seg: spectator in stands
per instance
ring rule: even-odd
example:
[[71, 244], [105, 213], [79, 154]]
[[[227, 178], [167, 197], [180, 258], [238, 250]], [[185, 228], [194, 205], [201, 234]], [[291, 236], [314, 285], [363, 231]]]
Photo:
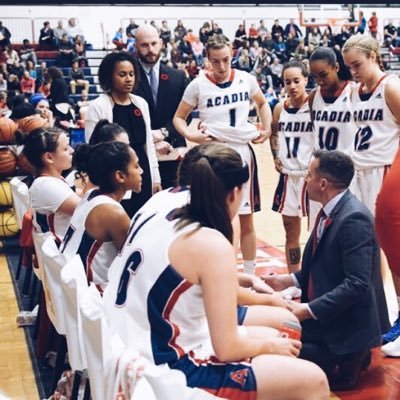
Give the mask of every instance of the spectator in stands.
[[160, 31], [160, 30], [155, 21], [156, 20], [151, 20], [150, 23], [150, 25], [154, 27], [159, 33]]
[[357, 33], [362, 33], [362, 35], [365, 31], [367, 26], [367, 22], [365, 17], [363, 11], [360, 11], [360, 23], [357, 29]]
[[187, 29], [184, 27], [183, 22], [181, 19], [177, 21], [177, 26], [175, 27], [174, 32], [175, 39], [177, 42], [181, 40], [185, 37], [187, 33]]
[[259, 38], [261, 39], [268, 31], [267, 26], [266, 28], [264, 20], [260, 20], [259, 23], [259, 27], [257, 29]]
[[53, 30], [54, 37], [55, 43], [55, 47], [58, 48], [64, 34], [68, 34], [67, 30], [63, 27], [63, 21], [61, 20], [60, 19], [57, 23], [56, 29], [55, 27]]
[[287, 51], [286, 44], [283, 38], [284, 37], [278, 37], [278, 39], [275, 44], [274, 51], [274, 52], [278, 59], [282, 62], [286, 62], [288, 58], [287, 55]]
[[112, 40], [112, 42], [116, 47], [117, 50], [121, 50], [125, 48], [125, 44], [123, 38], [123, 29], [121, 26], [116, 32]]
[[197, 36], [195, 40], [191, 45], [193, 53], [193, 56], [198, 66], [201, 66], [203, 62], [204, 46], [203, 44]]
[[310, 32], [308, 36], [308, 42], [309, 46], [311, 44], [315, 47], [317, 47], [318, 46], [322, 36], [320, 29], [317, 27], [313, 27]]
[[199, 37], [201, 42], [205, 45], [212, 34], [211, 29], [209, 22], [204, 22], [202, 26], [199, 31]]
[[42, 61], [39, 66], [35, 68], [36, 72], [36, 87], [35, 92], [38, 92], [38, 88], [42, 85], [44, 81], [44, 76], [46, 72], [47, 74], [47, 66], [45, 61]]
[[185, 67], [187, 74], [188, 78], [191, 80], [192, 80], [198, 76], [199, 72], [199, 68], [197, 65], [195, 60], [193, 59], [191, 59]]
[[323, 35], [320, 41], [319, 46], [332, 47], [332, 42], [327, 35]]
[[211, 36], [214, 35], [219, 34], [223, 34], [223, 32], [222, 28], [219, 27], [218, 23], [214, 22], [212, 23]]
[[14, 65], [15, 61], [20, 61], [19, 55], [18, 55], [17, 51], [12, 49], [11, 46], [12, 45], [6, 45], [4, 51], [4, 52], [6, 59], [7, 68], [9, 73]]
[[139, 26], [140, 25], [136, 24], [134, 18], [130, 18], [130, 21], [128, 25], [125, 30], [127, 38], [128, 37], [135, 37], [136, 31]]
[[250, 58], [249, 55], [248, 49], [242, 49], [241, 54], [238, 59], [238, 66], [237, 68], [244, 71], [249, 72], [252, 70], [252, 63]]
[[23, 44], [19, 51], [21, 62], [22, 65], [26, 65], [26, 60], [31, 60], [36, 67], [37, 63], [37, 58], [36, 53], [32, 45], [28, 39], [23, 39]]
[[56, 66], [61, 67], [59, 68], [69, 67], [71, 64], [74, 57], [73, 45], [69, 39], [68, 35], [64, 34], [61, 41], [59, 45], [59, 53], [57, 57], [55, 62]]
[[163, 41], [164, 44], [166, 44], [170, 41], [171, 37], [171, 31], [166, 20], [163, 20], [160, 29], [160, 36]]
[[46, 20], [43, 24], [43, 28], [40, 30], [39, 43], [41, 50], [53, 50], [55, 47], [54, 33], [52, 28], [50, 26], [50, 22]]
[[27, 96], [29, 96], [34, 93], [35, 89], [35, 79], [31, 77], [28, 70], [24, 70], [23, 74], [20, 80], [20, 88], [21, 92]]
[[[0, 117], [8, 117], [11, 115], [11, 111], [9, 109], [7, 105], [7, 91], [5, 90], [1, 90], [1, 86], [0, 87]], [[0, 77], [1, 80], [3, 78], [1, 77]], [[5, 79], [4, 82], [6, 82]], [[1, 81], [0, 84], [1, 85]]]
[[267, 85], [267, 81], [266, 77], [263, 72], [262, 67], [259, 65], [249, 73], [252, 75], [256, 78], [257, 82], [261, 89], [263, 93], [265, 92]]
[[81, 35], [77, 35], [74, 39], [73, 46], [74, 55], [78, 60], [79, 65], [80, 67], [87, 66], [86, 51], [86, 44], [82, 39]]
[[[342, 26], [340, 31], [341, 32], [334, 36], [334, 44], [336, 44], [341, 48], [346, 41], [351, 35], [346, 26]], [[332, 47], [332, 44], [331, 45]]]
[[165, 65], [169, 65], [172, 64], [171, 61], [171, 49], [172, 47], [170, 43], [167, 43], [163, 42], [161, 52], [160, 58], [160, 62]]
[[235, 36], [233, 44], [234, 48], [239, 48], [244, 40], [247, 40], [247, 36], [246, 31], [243, 24], [239, 24], [239, 26], [235, 33]]
[[372, 14], [368, 22], [368, 26], [370, 33], [373, 38], [377, 39], [378, 27], [378, 18], [376, 14], [376, 12], [372, 12]]
[[13, 65], [9, 66], [9, 70], [10, 74], [14, 74], [18, 76], [19, 80], [21, 78], [25, 69], [21, 66], [19, 60], [15, 60]]
[[193, 32], [193, 30], [189, 28], [187, 31], [187, 33], [184, 38], [184, 39], [190, 43], [191, 46], [192, 44], [197, 38], [197, 37]]
[[396, 41], [397, 37], [397, 30], [395, 26], [393, 24], [393, 20], [391, 19], [390, 18], [388, 24], [384, 26], [383, 37], [384, 35], [384, 45], [388, 47], [393, 44], [394, 45]]
[[174, 41], [172, 44], [171, 42], [171, 49], [170, 53], [171, 57], [171, 63], [174, 68], [178, 68], [178, 66], [182, 61], [181, 53], [178, 49], [177, 45]]
[[20, 88], [18, 75], [10, 73], [7, 79], [7, 89], [9, 94], [12, 95], [18, 95], [20, 92]]
[[177, 47], [181, 55], [181, 62], [183, 62], [185, 64], [191, 59], [193, 58], [193, 52], [191, 44], [185, 38], [187, 37], [183, 37], [179, 42], [178, 47]]
[[258, 40], [255, 40], [251, 46], [249, 50], [249, 55], [253, 66], [257, 65], [259, 61], [261, 54], [262, 49], [259, 44]]
[[289, 23], [286, 26], [284, 32], [284, 36], [287, 37], [289, 33], [293, 35], [291, 36], [298, 39], [303, 36], [303, 35], [300, 29], [297, 24], [295, 24], [294, 18], [291, 18]]
[[68, 21], [68, 25], [66, 29], [68, 34], [68, 37], [71, 43], [73, 43], [75, 37], [78, 35], [80, 36], [82, 41], [84, 42], [85, 40], [82, 28], [80, 26], [76, 18], [70, 18]]
[[286, 56], [289, 61], [293, 56], [294, 58], [295, 51], [299, 43], [299, 39], [294, 37], [293, 37], [291, 32], [290, 31], [287, 35], [286, 42], [285, 40], [286, 46]]
[[276, 42], [278, 41], [279, 37], [283, 37], [281, 38], [284, 39], [284, 30], [282, 26], [280, 25], [279, 20], [280, 19], [275, 19], [274, 24], [272, 27], [271, 31], [273, 40]]
[[306, 50], [305, 43], [303, 39], [301, 39], [298, 44], [296, 48], [294, 53], [294, 57], [300, 61], [306, 57]]
[[7, 81], [4, 77], [3, 73], [0, 73], [0, 91], [7, 91]]
[[275, 43], [276, 42], [272, 39], [272, 35], [270, 32], [266, 32], [265, 36], [261, 42], [261, 45], [266, 51], [271, 60], [276, 57], [274, 53]]
[[[319, 35], [322, 36], [322, 33], [319, 27], [320, 26], [307, 26], [305, 32], [305, 36], [304, 41], [305, 39], [305, 44], [306, 46], [309, 44], [308, 39], [310, 34], [314, 28], [316, 28]], [[316, 23], [316, 19], [315, 18], [311, 18], [311, 24], [315, 24]]]
[[278, 89], [283, 85], [282, 76], [283, 67], [278, 58], [275, 58], [272, 63], [270, 67], [272, 73], [272, 77], [274, 89]]
[[70, 79], [71, 79], [69, 83], [71, 92], [72, 95], [76, 94], [76, 88], [79, 87], [83, 87], [86, 92], [89, 92], [89, 81], [85, 79], [84, 73], [82, 69], [79, 66], [78, 60], [74, 60], [71, 64], [71, 68], [69, 70], [69, 75]]
[[29, 101], [29, 102], [35, 109], [40, 115], [43, 118], [47, 120], [50, 127], [54, 127], [54, 120], [52, 111], [50, 109], [49, 100], [41, 93], [35, 93], [30, 96]]
[[274, 89], [273, 88], [271, 85], [270, 87], [268, 87], [264, 95], [267, 100], [272, 112], [274, 109], [275, 105], [279, 103], [279, 101]]
[[50, 85], [50, 92], [49, 99], [51, 102], [50, 108], [53, 112], [54, 116], [57, 120], [64, 121], [68, 121], [73, 120], [74, 113], [71, 106], [71, 102], [69, 96], [68, 84], [64, 78], [61, 69], [54, 66], [48, 67], [48, 74]]
[[4, 26], [3, 25], [2, 21], [0, 21], [0, 50], [2, 50], [6, 47], [4, 46], [10, 46], [11, 44], [10, 40], [11, 34], [9, 30]]
[[248, 40], [250, 41], [250, 45], [252, 45], [256, 40], [257, 42], [259, 38], [259, 34], [254, 23], [253, 22], [250, 26], [248, 36]]
[[27, 60], [25, 69], [29, 72], [30, 76], [36, 80], [37, 76], [36, 68], [35, 67], [32, 61], [33, 60]]
[[85, 115], [90, 103], [90, 102], [87, 90], [82, 90], [81, 95], [81, 99], [77, 101], [76, 106], [77, 104], [77, 114], [79, 115], [79, 119], [82, 121], [86, 120], [85, 119]]

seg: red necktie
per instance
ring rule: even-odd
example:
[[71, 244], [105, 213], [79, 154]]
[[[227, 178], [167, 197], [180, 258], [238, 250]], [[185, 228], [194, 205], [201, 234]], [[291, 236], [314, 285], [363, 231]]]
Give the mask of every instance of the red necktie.
[[[312, 253], [314, 256], [317, 247], [318, 245], [318, 230], [321, 219], [322, 218], [326, 216], [326, 215], [323, 209], [321, 209], [317, 216], [314, 227], [312, 233]], [[311, 270], [309, 270], [308, 284], [307, 295], [309, 301], [315, 298], [313, 287], [312, 279]]]

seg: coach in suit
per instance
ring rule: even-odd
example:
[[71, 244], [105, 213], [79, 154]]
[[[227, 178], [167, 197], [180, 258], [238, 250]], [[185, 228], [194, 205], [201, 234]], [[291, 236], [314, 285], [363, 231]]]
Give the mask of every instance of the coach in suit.
[[[149, 106], [151, 122], [156, 149], [159, 154], [168, 154], [175, 147], [186, 146], [185, 139], [177, 132], [172, 123], [173, 117], [189, 81], [184, 72], [160, 63], [160, 59], [162, 46], [162, 41], [157, 30], [151, 25], [146, 24], [137, 28], [136, 35], [136, 46], [139, 63], [140, 81], [135, 93], [145, 99]], [[174, 186], [176, 177], [176, 173], [179, 161], [160, 161], [159, 166], [163, 188]]]
[[[370, 349], [380, 344], [381, 338], [381, 328], [388, 324], [388, 316], [380, 270], [379, 248], [374, 230], [373, 218], [367, 208], [352, 195], [348, 188], [354, 174], [354, 167], [351, 158], [338, 151], [316, 150], [313, 155], [306, 180], [310, 199], [321, 203], [323, 207], [317, 218], [313, 232], [306, 245], [303, 256], [302, 269], [294, 274], [266, 277], [266, 282], [278, 290], [296, 284], [302, 289], [301, 303], [291, 302], [292, 310], [302, 323], [303, 331], [302, 339], [303, 345], [300, 357], [317, 363], [328, 375], [332, 390], [345, 390], [354, 387], [357, 383], [361, 370], [369, 365], [371, 357]], [[380, 320], [378, 309], [382, 315]]]

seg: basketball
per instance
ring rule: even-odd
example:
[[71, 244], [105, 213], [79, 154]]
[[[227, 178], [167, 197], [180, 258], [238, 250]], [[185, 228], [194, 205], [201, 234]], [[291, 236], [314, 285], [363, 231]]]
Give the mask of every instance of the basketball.
[[28, 116], [19, 120], [18, 125], [19, 130], [25, 133], [29, 133], [36, 129], [41, 128], [47, 126], [48, 122], [48, 121], [37, 114], [38, 115], [34, 115]]
[[19, 229], [17, 221], [15, 215], [14, 210], [7, 210], [0, 213], [0, 237], [11, 237], [15, 235], [19, 232]]
[[0, 183], [0, 207], [11, 207], [13, 203], [12, 202], [12, 195], [10, 183], [7, 181], [3, 181], [1, 182]]
[[11, 150], [7, 148], [0, 148], [0, 176], [7, 176], [15, 172], [17, 163], [17, 158], [14, 152]]
[[18, 126], [12, 119], [6, 117], [2, 117], [1, 119], [0, 117], [0, 143], [14, 143], [15, 139], [14, 135], [16, 130], [17, 130]]
[[28, 174], [32, 174], [34, 173], [34, 169], [32, 165], [30, 164], [25, 155], [21, 152], [17, 157], [17, 162], [18, 170], [19, 172]]

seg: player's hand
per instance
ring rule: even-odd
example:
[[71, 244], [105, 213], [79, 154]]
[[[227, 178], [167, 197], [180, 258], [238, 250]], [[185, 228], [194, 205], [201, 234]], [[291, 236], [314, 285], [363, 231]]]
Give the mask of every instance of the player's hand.
[[259, 133], [259, 136], [251, 141], [254, 144], [258, 144], [263, 143], [270, 137], [271, 133], [271, 129], [264, 129], [262, 125], [263, 124], [258, 123], [257, 125], [257, 129]]
[[263, 293], [270, 294], [274, 293], [274, 290], [260, 278], [256, 276], [254, 276], [251, 283], [251, 288], [257, 292], [259, 293]]
[[191, 132], [191, 133], [186, 135], [186, 139], [192, 142], [200, 144], [211, 142], [214, 140], [210, 135], [197, 131], [199, 132]]
[[161, 183], [153, 183], [152, 188], [152, 193], [154, 194], [160, 191], [162, 191], [162, 188]]
[[292, 279], [289, 274], [284, 275], [276, 274], [272, 274], [268, 275], [261, 275], [260, 278], [267, 284], [274, 289], [274, 290], [279, 291], [286, 289], [288, 287], [293, 285]]
[[163, 140], [156, 143], [155, 144], [155, 148], [157, 153], [161, 155], [168, 155], [173, 149], [173, 147], [167, 142]]
[[276, 307], [281, 307], [287, 309], [291, 311], [291, 305], [277, 292], [272, 293], [274, 294], [269, 294], [268, 297], [268, 305]]
[[281, 161], [279, 157], [278, 157], [274, 159], [275, 170], [280, 173], [282, 172], [283, 166]]
[[270, 349], [269, 354], [276, 354], [294, 357], [298, 357], [299, 356], [302, 345], [301, 341], [293, 339], [276, 337], [278, 338], [269, 338], [268, 340]]

